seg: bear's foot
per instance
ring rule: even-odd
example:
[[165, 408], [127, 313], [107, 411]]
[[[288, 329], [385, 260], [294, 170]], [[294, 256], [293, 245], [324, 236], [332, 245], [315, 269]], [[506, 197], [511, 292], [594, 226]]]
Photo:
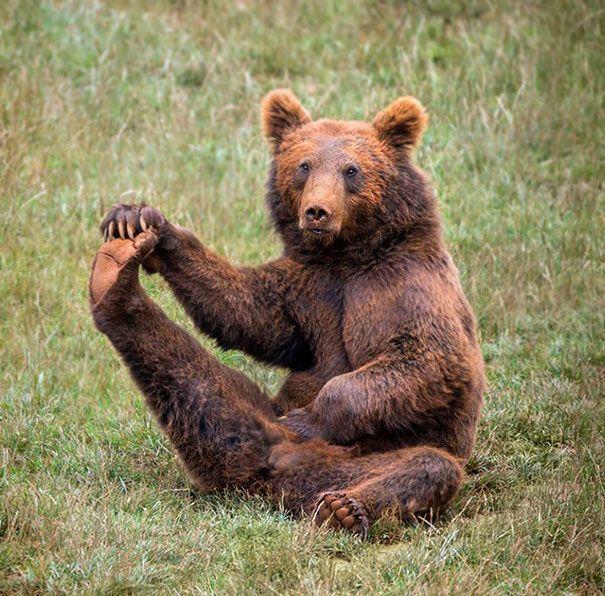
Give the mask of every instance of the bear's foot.
[[113, 290], [130, 285], [138, 279], [138, 267], [143, 258], [152, 250], [157, 241], [157, 234], [151, 229], [136, 236], [134, 240], [116, 239], [104, 243], [95, 257], [93, 264], [89, 285], [90, 301], [93, 309], [97, 308]]
[[322, 495], [316, 508], [316, 512], [314, 518], [315, 523], [320, 526], [326, 524], [332, 528], [345, 530], [366, 539], [369, 529], [369, 522], [366, 511], [361, 503], [355, 499], [343, 493], [328, 493]]

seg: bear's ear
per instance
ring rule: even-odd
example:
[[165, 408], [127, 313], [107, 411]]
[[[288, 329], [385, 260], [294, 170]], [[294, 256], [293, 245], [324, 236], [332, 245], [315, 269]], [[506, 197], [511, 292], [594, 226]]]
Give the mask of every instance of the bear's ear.
[[377, 115], [372, 123], [380, 138], [397, 149], [409, 152], [417, 145], [428, 123], [428, 115], [419, 101], [412, 97], [406, 96], [398, 99]]
[[271, 144], [274, 150], [278, 148], [284, 137], [288, 132], [312, 121], [309, 114], [303, 107], [295, 95], [289, 89], [278, 89], [272, 91], [266, 95], [262, 102], [262, 125], [263, 133]]

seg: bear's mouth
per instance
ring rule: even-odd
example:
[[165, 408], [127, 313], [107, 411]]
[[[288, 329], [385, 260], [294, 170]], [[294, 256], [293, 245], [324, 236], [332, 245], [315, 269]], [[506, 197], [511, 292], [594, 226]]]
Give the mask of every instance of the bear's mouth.
[[331, 229], [312, 227], [305, 227], [301, 229], [303, 237], [309, 248], [332, 245], [337, 235], [337, 231]]
[[340, 226], [320, 226], [305, 225], [299, 227], [306, 236], [315, 237], [337, 236], [340, 231]]
[[314, 239], [325, 239], [337, 235], [335, 230], [324, 228], [306, 227], [302, 229], [303, 233], [307, 238]]

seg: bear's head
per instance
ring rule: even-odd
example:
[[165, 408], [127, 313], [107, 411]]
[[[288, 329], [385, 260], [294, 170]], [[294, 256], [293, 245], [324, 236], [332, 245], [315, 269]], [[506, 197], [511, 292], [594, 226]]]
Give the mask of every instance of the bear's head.
[[356, 121], [314, 120], [290, 90], [275, 90], [266, 95], [262, 105], [262, 128], [271, 146], [273, 157], [268, 182], [267, 201], [275, 223], [285, 242], [287, 254], [309, 257], [344, 254], [349, 259], [357, 255], [375, 254], [379, 247], [409, 241], [425, 233], [433, 233], [439, 222], [434, 197], [425, 176], [413, 163], [413, 153], [426, 127], [428, 116], [419, 102], [411, 97], [401, 97], [381, 112], [369, 123]]

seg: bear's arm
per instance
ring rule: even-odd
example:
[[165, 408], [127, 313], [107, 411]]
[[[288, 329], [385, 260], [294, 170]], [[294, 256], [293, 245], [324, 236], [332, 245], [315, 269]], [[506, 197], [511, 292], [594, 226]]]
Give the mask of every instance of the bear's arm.
[[286, 297], [288, 292], [297, 281], [290, 262], [281, 259], [256, 267], [235, 267], [208, 249], [189, 230], [168, 224], [161, 229], [161, 241], [154, 251], [160, 262], [159, 271], [169, 284], [173, 292], [200, 330], [215, 339], [222, 348], [241, 350], [264, 362], [294, 369], [306, 368], [310, 365], [312, 357], [309, 347], [300, 330], [288, 314]]
[[436, 412], [443, 408], [473, 382], [472, 368], [459, 341], [457, 330], [446, 320], [439, 326], [428, 329], [420, 325], [400, 330], [393, 344], [380, 356], [354, 371], [337, 376], [328, 381], [311, 404], [287, 414], [283, 422], [305, 439], [318, 437], [334, 443], [343, 444], [353, 443], [360, 437], [401, 430], [423, 424]]

